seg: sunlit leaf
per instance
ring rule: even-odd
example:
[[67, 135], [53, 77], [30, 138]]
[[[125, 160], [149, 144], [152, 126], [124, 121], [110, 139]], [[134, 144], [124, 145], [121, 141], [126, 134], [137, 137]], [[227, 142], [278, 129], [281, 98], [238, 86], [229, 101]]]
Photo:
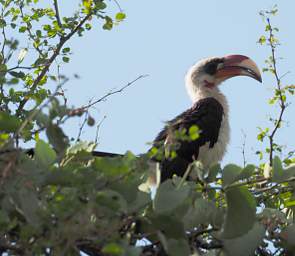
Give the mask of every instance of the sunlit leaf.
[[116, 14], [116, 19], [117, 21], [121, 21], [125, 19], [126, 18], [126, 14], [121, 12], [120, 12]]
[[22, 48], [18, 56], [18, 64], [22, 63], [24, 59], [28, 52], [28, 49], [27, 48], [23, 48], [23, 50]]

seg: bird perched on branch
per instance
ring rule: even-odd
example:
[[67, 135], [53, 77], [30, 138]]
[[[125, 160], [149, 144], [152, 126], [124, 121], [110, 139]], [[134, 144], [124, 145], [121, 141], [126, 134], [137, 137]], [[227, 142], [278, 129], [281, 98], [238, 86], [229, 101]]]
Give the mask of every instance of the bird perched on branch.
[[[193, 161], [198, 160], [207, 168], [221, 161], [226, 151], [226, 148], [229, 141], [230, 131], [228, 116], [229, 107], [225, 95], [220, 91], [219, 86], [223, 81], [236, 76], [248, 76], [253, 78], [260, 82], [262, 81], [260, 72], [256, 64], [251, 59], [246, 56], [240, 55], [231, 55], [223, 57], [215, 57], [203, 59], [191, 67], [187, 73], [185, 79], [186, 88], [193, 103], [192, 107], [171, 120], [158, 135], [153, 143], [153, 148], [149, 151], [153, 154], [152, 159], [160, 163], [161, 177], [161, 182], [172, 177], [175, 173], [179, 176], [183, 176], [188, 167]], [[108, 153], [97, 152], [97, 156], [116, 156]]]

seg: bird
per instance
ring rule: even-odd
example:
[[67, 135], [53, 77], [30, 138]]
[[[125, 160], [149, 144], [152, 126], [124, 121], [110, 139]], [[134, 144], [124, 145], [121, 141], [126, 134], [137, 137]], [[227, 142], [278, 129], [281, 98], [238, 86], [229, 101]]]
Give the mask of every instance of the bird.
[[[155, 138], [149, 151], [152, 161], [159, 163], [160, 169], [160, 181], [162, 182], [173, 177], [172, 175], [183, 176], [192, 162], [197, 161], [201, 162], [204, 169], [208, 169], [222, 160], [225, 155], [230, 136], [229, 113], [229, 105], [226, 97], [222, 92], [219, 87], [221, 83], [233, 77], [240, 76], [248, 76], [262, 83], [261, 73], [255, 62], [247, 56], [235, 54], [221, 57], [211, 57], [200, 60], [189, 69], [185, 77], [185, 83], [186, 89], [192, 101], [191, 107], [168, 122]], [[101, 152], [96, 152], [95, 156], [118, 156], [116, 154]]]

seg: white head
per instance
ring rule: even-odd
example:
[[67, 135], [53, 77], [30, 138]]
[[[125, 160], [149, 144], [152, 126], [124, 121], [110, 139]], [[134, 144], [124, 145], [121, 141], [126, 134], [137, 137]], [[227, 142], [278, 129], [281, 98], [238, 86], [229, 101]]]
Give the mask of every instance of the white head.
[[213, 96], [220, 93], [218, 87], [222, 82], [232, 77], [239, 76], [248, 76], [254, 78], [260, 82], [262, 81], [260, 72], [255, 62], [246, 56], [240, 55], [230, 55], [223, 57], [213, 57], [201, 60], [191, 67], [187, 73], [185, 79], [186, 87], [190, 97], [195, 101], [204, 96], [208, 97], [211, 95]]

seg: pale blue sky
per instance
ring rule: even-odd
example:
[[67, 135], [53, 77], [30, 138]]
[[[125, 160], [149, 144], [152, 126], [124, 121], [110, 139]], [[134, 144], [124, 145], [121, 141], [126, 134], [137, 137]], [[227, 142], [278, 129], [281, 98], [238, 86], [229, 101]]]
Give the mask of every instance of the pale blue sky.
[[[273, 21], [280, 29], [279, 36], [283, 44], [279, 49], [279, 55], [284, 58], [279, 64], [280, 73], [292, 72], [285, 77], [284, 82], [289, 84], [295, 81], [294, 73], [295, 61], [294, 55], [295, 45], [294, 14], [295, 1], [238, 1], [234, 0], [222, 1], [202, 1], [192, 0], [182, 1], [131, 0], [120, 2], [122, 9], [127, 13], [127, 20], [110, 31], [103, 31], [97, 24], [84, 38], [75, 38], [69, 45], [73, 51], [70, 64], [63, 66], [61, 71], [69, 75], [77, 73], [81, 76], [81, 80], [72, 80], [65, 85], [69, 104], [77, 106], [87, 103], [89, 99], [101, 97], [112, 88], [118, 88], [142, 74], [149, 74], [149, 77], [139, 81], [121, 94], [112, 96], [108, 101], [99, 104], [90, 112], [98, 121], [107, 116], [101, 127], [98, 150], [122, 153], [129, 149], [136, 154], [144, 152], [148, 149], [147, 143], [153, 139], [167, 121], [192, 105], [186, 93], [184, 85], [184, 76], [190, 65], [202, 58], [215, 55], [222, 56], [230, 53], [247, 55], [257, 62], [258, 66], [262, 69], [265, 59], [269, 54], [269, 49], [256, 43], [264, 28], [258, 12], [278, 4], [279, 10], [278, 16]], [[259, 146], [256, 140], [257, 126], [264, 126], [272, 108], [266, 104], [272, 83], [269, 75], [263, 75], [263, 85], [247, 77], [234, 78], [225, 82], [221, 88], [228, 98], [230, 106], [231, 140], [224, 162], [242, 163], [241, 147], [243, 143], [243, 131], [247, 134], [246, 143], [246, 157], [249, 162], [257, 163], [257, 158], [254, 153]], [[294, 134], [295, 108], [291, 105], [287, 117], [289, 126], [281, 131], [280, 141], [293, 149], [295, 143]], [[76, 138], [78, 131], [77, 123], [71, 121], [67, 127], [67, 133]], [[95, 138], [95, 129], [85, 128], [81, 138], [90, 140]], [[70, 11], [73, 5], [68, 2], [61, 11]]]

